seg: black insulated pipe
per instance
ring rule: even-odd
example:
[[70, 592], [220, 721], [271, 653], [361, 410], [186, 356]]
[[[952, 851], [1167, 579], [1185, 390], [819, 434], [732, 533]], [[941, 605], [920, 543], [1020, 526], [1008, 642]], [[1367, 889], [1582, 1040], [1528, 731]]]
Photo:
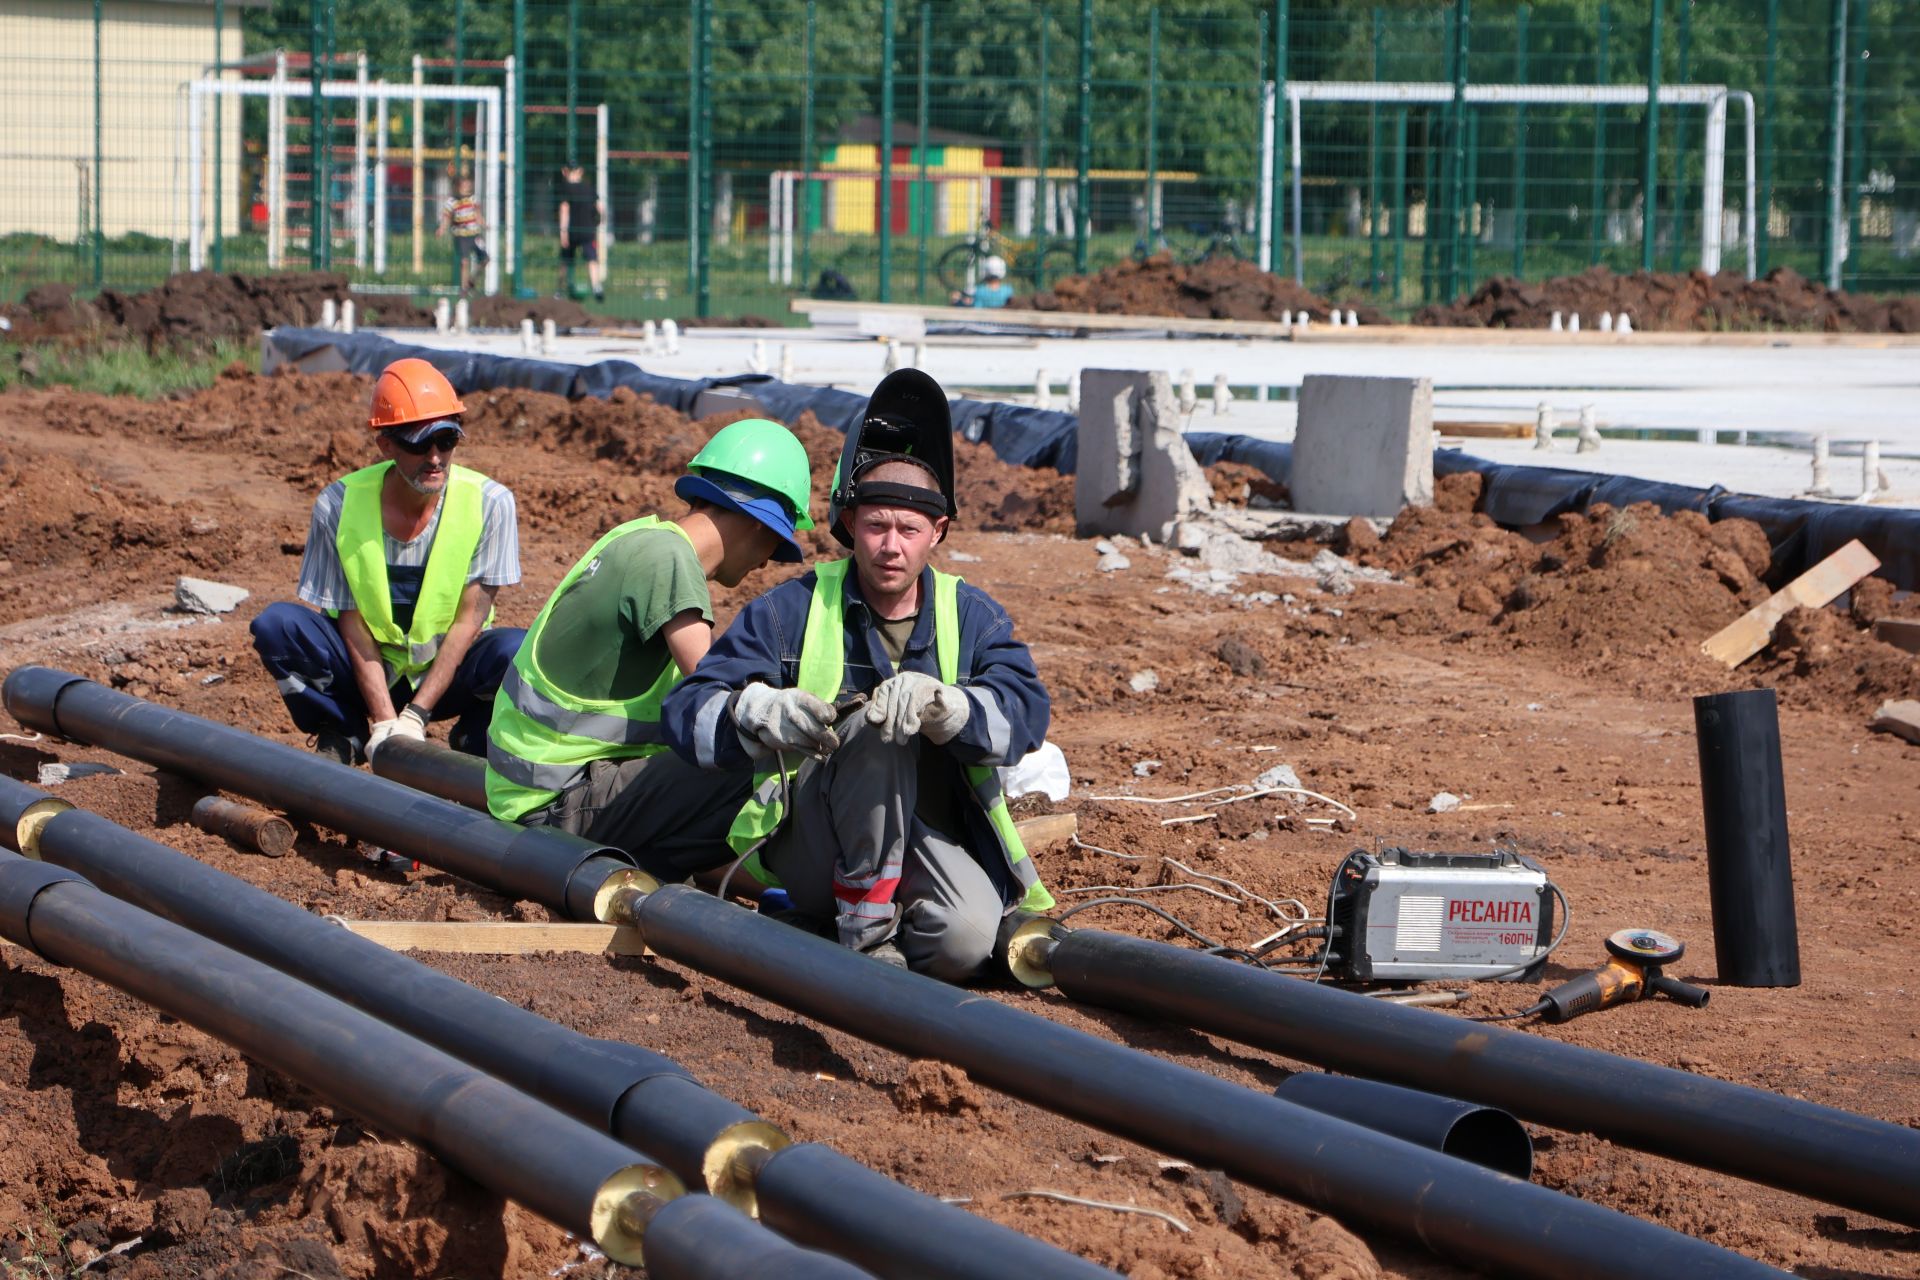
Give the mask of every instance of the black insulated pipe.
[[103, 893], [64, 869], [53, 869], [6, 852], [0, 855], [0, 932], [50, 961], [82, 971], [228, 1043], [250, 1058], [315, 1091], [389, 1135], [414, 1142], [471, 1179], [594, 1241], [609, 1256], [633, 1266], [644, 1262], [641, 1241], [616, 1220], [627, 1198], [665, 1199], [682, 1193], [681, 1181], [619, 1143], [473, 1067], [286, 975]]
[[899, 970], [681, 885], [650, 892], [635, 905], [635, 921], [656, 953], [899, 1053], [959, 1064], [974, 1080], [1061, 1114], [1241, 1179], [1359, 1226], [1390, 1232], [1478, 1272], [1569, 1280], [1617, 1280], [1620, 1275], [1779, 1276], [1774, 1268], [1687, 1236], [1353, 1125], [1069, 1028], [971, 991]]
[[1356, 1077], [1300, 1071], [1282, 1082], [1273, 1092], [1285, 1100], [1523, 1180], [1531, 1177], [1534, 1147], [1525, 1128], [1513, 1115], [1499, 1109]]
[[96, 745], [222, 789], [247, 795], [277, 808], [388, 848], [518, 899], [531, 899], [557, 911], [568, 911], [567, 888], [580, 864], [599, 856], [630, 863], [624, 853], [552, 829], [523, 828], [316, 755], [212, 721], [134, 698], [67, 672], [28, 665], [9, 673], [0, 691], [6, 709], [23, 725], [72, 740]]
[[369, 766], [375, 774], [419, 791], [483, 812], [489, 811], [485, 791], [485, 763], [482, 758], [455, 751], [434, 741], [395, 737], [388, 739], [369, 760]]
[[1332, 1070], [1504, 1108], [1527, 1122], [1595, 1134], [1614, 1142], [1767, 1184], [1911, 1226], [1920, 1226], [1920, 1131], [1788, 1097], [1532, 1035], [1414, 1008], [1403, 1008], [1167, 944], [1091, 930], [1056, 932], [1047, 966], [1061, 991], [1076, 1000], [1163, 1018]]
[[[1096, 1280], [1111, 1273], [1075, 1256], [902, 1186], [824, 1147], [807, 1146], [806, 1177], [787, 1176], [794, 1164], [778, 1165], [763, 1185], [755, 1153], [781, 1151], [788, 1138], [764, 1118], [700, 1086], [673, 1060], [637, 1046], [584, 1036], [333, 925], [274, 895], [10, 778], [0, 777], [0, 842], [88, 876], [99, 888], [303, 980], [490, 1072], [658, 1159], [682, 1180], [770, 1221], [799, 1224], [833, 1222], [850, 1228], [839, 1239], [810, 1230], [807, 1241], [897, 1280], [921, 1276], [974, 1280], [1017, 1274], [1025, 1280]], [[885, 1220], [851, 1231], [859, 1205], [885, 1205]], [[36, 862], [49, 876], [70, 877], [73, 873]], [[864, 1198], [851, 1206], [841, 1198], [848, 1187]]]
[[785, 1280], [863, 1280], [869, 1273], [836, 1257], [798, 1247], [757, 1225], [730, 1206], [711, 1197], [687, 1196], [662, 1205], [646, 1225], [645, 1248], [648, 1280], [741, 1280], [763, 1277]]
[[819, 1144], [800, 1143], [776, 1151], [748, 1153], [764, 1223], [785, 1238], [841, 1254], [880, 1275], [905, 1280], [974, 1280], [979, 1277], [1018, 1277], [1023, 1280], [1039, 1275], [1086, 1280], [1113, 1279], [1110, 1271], [1009, 1230], [990, 1237], [969, 1225], [983, 1220], [947, 1205], [955, 1219], [936, 1223], [915, 1209], [922, 1195]]
[[1773, 688], [1697, 696], [1694, 702], [1718, 981], [1743, 987], [1793, 987], [1801, 981], [1777, 702]]

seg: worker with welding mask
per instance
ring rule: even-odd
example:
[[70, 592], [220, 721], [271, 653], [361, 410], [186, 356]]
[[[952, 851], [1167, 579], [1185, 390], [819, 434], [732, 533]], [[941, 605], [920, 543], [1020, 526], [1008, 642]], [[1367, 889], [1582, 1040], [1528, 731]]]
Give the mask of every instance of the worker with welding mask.
[[754, 789], [733, 820], [728, 839], [746, 875], [789, 896], [788, 918], [892, 964], [954, 982], [973, 976], [990, 957], [1002, 917], [1016, 908], [1040, 912], [1054, 905], [1008, 814], [996, 771], [1042, 744], [1049, 722], [1050, 698], [1005, 611], [984, 592], [928, 565], [955, 512], [952, 431], [947, 395], [926, 373], [908, 368], [884, 378], [847, 437], [830, 502], [831, 533], [853, 553], [774, 588], [748, 604], [689, 677], [668, 694], [661, 714], [669, 742], [678, 754], [709, 770], [755, 769]]
[[497, 591], [520, 580], [515, 499], [506, 486], [451, 461], [465, 437], [463, 404], [446, 378], [426, 360], [405, 357], [390, 364], [375, 382], [368, 424], [382, 459], [324, 488], [314, 504], [297, 587], [300, 603], [269, 604], [251, 623], [252, 640], [299, 730], [313, 736], [315, 750], [347, 764], [360, 763], [392, 736], [422, 739], [430, 720], [454, 719], [448, 745], [470, 754], [482, 753], [495, 692], [524, 632], [491, 627]]
[[785, 425], [751, 418], [723, 427], [698, 451], [674, 487], [688, 508], [669, 520], [647, 515], [605, 533], [567, 573], [533, 623], [496, 696], [487, 752], [486, 793], [494, 817], [555, 828], [625, 850], [649, 873], [673, 881], [732, 860], [726, 838], [733, 814], [749, 795], [753, 775], [744, 762], [732, 773], [699, 769], [666, 750], [660, 724], [661, 701], [685, 672], [693, 671], [710, 646], [714, 619], [708, 583], [734, 587], [770, 560], [799, 564], [805, 556], [796, 531], [809, 529], [810, 470], [805, 448]]

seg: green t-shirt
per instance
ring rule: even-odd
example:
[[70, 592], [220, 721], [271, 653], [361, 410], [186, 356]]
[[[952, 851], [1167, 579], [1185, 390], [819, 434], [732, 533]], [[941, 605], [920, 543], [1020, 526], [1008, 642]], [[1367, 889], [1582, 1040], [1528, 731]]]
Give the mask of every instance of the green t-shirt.
[[[916, 815], [924, 824], [951, 839], [958, 839], [965, 829], [956, 791], [956, 771], [949, 755], [924, 739], [917, 739], [918, 777]], [[873, 624], [890, 661], [898, 671], [920, 615], [916, 613], [894, 621], [874, 617]]]
[[673, 527], [639, 529], [612, 542], [552, 607], [534, 654], [542, 670], [568, 693], [586, 700], [617, 700], [636, 696], [649, 688], [672, 658], [659, 629], [676, 616], [693, 610], [712, 623], [711, 599], [705, 573], [689, 541]]

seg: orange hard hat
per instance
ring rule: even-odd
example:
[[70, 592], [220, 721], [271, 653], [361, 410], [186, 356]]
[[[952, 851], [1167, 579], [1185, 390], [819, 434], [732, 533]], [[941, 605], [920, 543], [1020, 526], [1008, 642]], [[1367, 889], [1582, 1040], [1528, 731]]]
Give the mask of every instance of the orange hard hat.
[[376, 431], [463, 414], [465, 407], [444, 375], [426, 360], [409, 357], [394, 361], [379, 376], [373, 392], [369, 428]]

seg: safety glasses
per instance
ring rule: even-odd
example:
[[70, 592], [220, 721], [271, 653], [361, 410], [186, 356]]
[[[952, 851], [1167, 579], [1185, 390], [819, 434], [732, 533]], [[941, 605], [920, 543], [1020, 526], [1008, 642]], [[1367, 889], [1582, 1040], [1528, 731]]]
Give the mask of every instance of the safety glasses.
[[461, 440], [462, 435], [458, 430], [446, 429], [434, 433], [421, 442], [412, 443], [396, 435], [391, 437], [396, 448], [411, 456], [423, 456], [431, 450], [435, 450], [441, 453], [451, 453]]

